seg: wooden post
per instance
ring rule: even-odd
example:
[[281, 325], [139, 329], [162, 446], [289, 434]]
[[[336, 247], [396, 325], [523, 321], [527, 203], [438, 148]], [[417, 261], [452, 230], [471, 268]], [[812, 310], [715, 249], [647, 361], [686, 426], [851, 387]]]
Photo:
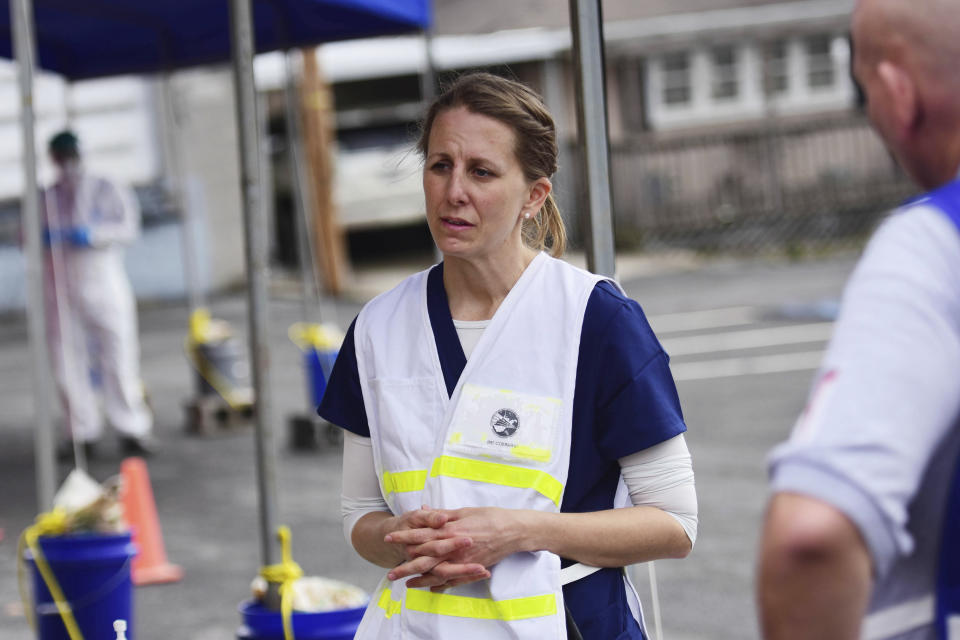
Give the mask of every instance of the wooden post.
[[323, 76], [316, 57], [316, 49], [303, 49], [303, 75], [300, 89], [302, 110], [304, 143], [309, 176], [313, 182], [313, 188], [307, 191], [313, 194], [312, 208], [314, 243], [317, 253], [315, 266], [327, 292], [336, 296], [342, 291], [345, 268], [345, 240], [343, 230], [338, 221], [333, 196], [333, 164], [331, 151], [333, 138], [334, 110], [332, 91]]

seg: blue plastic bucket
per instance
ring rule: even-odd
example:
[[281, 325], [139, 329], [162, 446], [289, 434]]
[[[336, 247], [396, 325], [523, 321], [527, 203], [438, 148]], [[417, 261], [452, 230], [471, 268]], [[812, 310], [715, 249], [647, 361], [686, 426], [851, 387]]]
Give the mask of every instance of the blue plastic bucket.
[[[293, 612], [292, 617], [293, 630], [296, 640], [351, 640], [355, 635], [366, 607], [362, 607], [315, 613]], [[246, 601], [239, 606], [244, 624], [237, 630], [237, 640], [284, 640], [282, 616], [278, 611], [268, 609], [253, 601]]]
[[[115, 535], [97, 534], [78, 534], [54, 537], [40, 537], [39, 542], [42, 552], [70, 606], [78, 626], [85, 639], [94, 640], [114, 637], [113, 622], [119, 618], [128, 622], [127, 638], [133, 639], [131, 561], [137, 552], [129, 533]], [[55, 603], [34, 561], [33, 554], [28, 550], [25, 555], [32, 568], [34, 602], [39, 640], [69, 640], [69, 636]]]
[[305, 364], [308, 374], [308, 383], [312, 404], [315, 408], [320, 404], [326, 388], [326, 384], [338, 354], [338, 350], [321, 350], [311, 347], [304, 352]]

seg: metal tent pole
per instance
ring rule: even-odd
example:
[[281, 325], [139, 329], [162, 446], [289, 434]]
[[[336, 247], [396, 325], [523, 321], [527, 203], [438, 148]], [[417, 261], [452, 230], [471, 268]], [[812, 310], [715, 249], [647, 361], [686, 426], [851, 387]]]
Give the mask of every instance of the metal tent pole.
[[231, 0], [231, 30], [233, 49], [233, 76], [236, 99], [241, 181], [248, 291], [249, 340], [255, 403], [255, 432], [258, 494], [260, 521], [261, 558], [263, 565], [275, 564], [273, 539], [276, 531], [276, 510], [277, 498], [275, 464], [276, 454], [272, 431], [272, 408], [269, 371], [270, 361], [267, 327], [268, 246], [265, 213], [262, 202], [258, 125], [253, 67], [253, 36], [251, 0]]
[[[437, 97], [438, 91], [436, 60], [433, 54], [433, 31], [432, 27], [428, 27], [422, 31], [423, 38], [424, 52], [424, 66], [420, 77], [421, 101], [425, 112]], [[433, 249], [434, 260], [438, 263], [443, 261], [443, 254], [435, 243]]]
[[33, 95], [33, 81], [35, 49], [32, 0], [12, 0], [10, 4], [15, 56], [17, 62], [21, 102], [20, 118], [23, 143], [24, 186], [21, 209], [26, 255], [27, 303], [28, 332], [33, 363], [32, 370], [36, 423], [34, 431], [36, 476], [38, 508], [41, 513], [52, 508], [55, 485], [54, 433], [49, 401], [51, 394], [48, 346], [46, 342], [42, 263], [41, 230], [37, 179]]
[[[615, 276], [615, 255], [609, 167], [609, 152], [606, 107], [604, 47], [601, 0], [569, 0], [573, 44], [578, 130], [578, 144], [581, 150], [581, 179], [585, 192], [586, 212], [589, 217], [587, 250], [588, 270], [598, 274]], [[662, 638], [659, 601], [657, 590], [654, 563], [650, 561], [649, 566], [656, 631], [656, 638]]]
[[607, 123], [602, 23], [600, 0], [570, 0], [570, 20], [572, 29], [578, 129], [578, 145], [581, 151], [581, 174], [586, 211], [589, 221], [587, 244], [588, 269], [597, 274], [614, 276], [615, 269]]
[[421, 99], [425, 106], [431, 104], [437, 95], [437, 71], [435, 58], [433, 54], [433, 34], [432, 27], [427, 27], [422, 33], [423, 39], [425, 60], [423, 69], [420, 75], [421, 93]]
[[198, 267], [196, 237], [195, 216], [185, 196], [186, 181], [184, 177], [180, 138], [181, 130], [174, 97], [171, 74], [168, 70], [159, 77], [158, 86], [161, 97], [160, 113], [163, 124], [163, 141], [168, 164], [168, 189], [171, 194], [176, 208], [180, 212], [183, 274], [188, 304], [188, 310], [191, 314], [198, 309], [205, 307], [205, 294], [202, 287]]

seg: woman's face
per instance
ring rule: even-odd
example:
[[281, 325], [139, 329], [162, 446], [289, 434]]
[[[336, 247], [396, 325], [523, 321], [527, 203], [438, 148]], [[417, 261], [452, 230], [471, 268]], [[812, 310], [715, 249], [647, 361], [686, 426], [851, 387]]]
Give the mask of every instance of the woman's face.
[[550, 187], [546, 178], [528, 184], [514, 151], [515, 135], [511, 128], [495, 119], [473, 113], [462, 106], [444, 111], [437, 115], [430, 130], [423, 174], [423, 183], [428, 223], [435, 242], [443, 255], [468, 259], [503, 258], [523, 251], [521, 224], [524, 212], [535, 215], [542, 180]]

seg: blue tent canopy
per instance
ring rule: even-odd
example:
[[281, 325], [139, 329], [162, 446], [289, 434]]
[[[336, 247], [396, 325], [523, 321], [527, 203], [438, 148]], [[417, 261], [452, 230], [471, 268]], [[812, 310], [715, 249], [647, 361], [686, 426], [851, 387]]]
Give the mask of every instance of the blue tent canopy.
[[[131, 73], [150, 73], [198, 65], [229, 61], [231, 53], [228, 0], [33, 0], [39, 67], [74, 80]], [[400, 33], [426, 28], [430, 22], [430, 0], [253, 0], [256, 50], [260, 52], [288, 49], [331, 41]], [[9, 0], [0, 0], [0, 56], [12, 58]]]

